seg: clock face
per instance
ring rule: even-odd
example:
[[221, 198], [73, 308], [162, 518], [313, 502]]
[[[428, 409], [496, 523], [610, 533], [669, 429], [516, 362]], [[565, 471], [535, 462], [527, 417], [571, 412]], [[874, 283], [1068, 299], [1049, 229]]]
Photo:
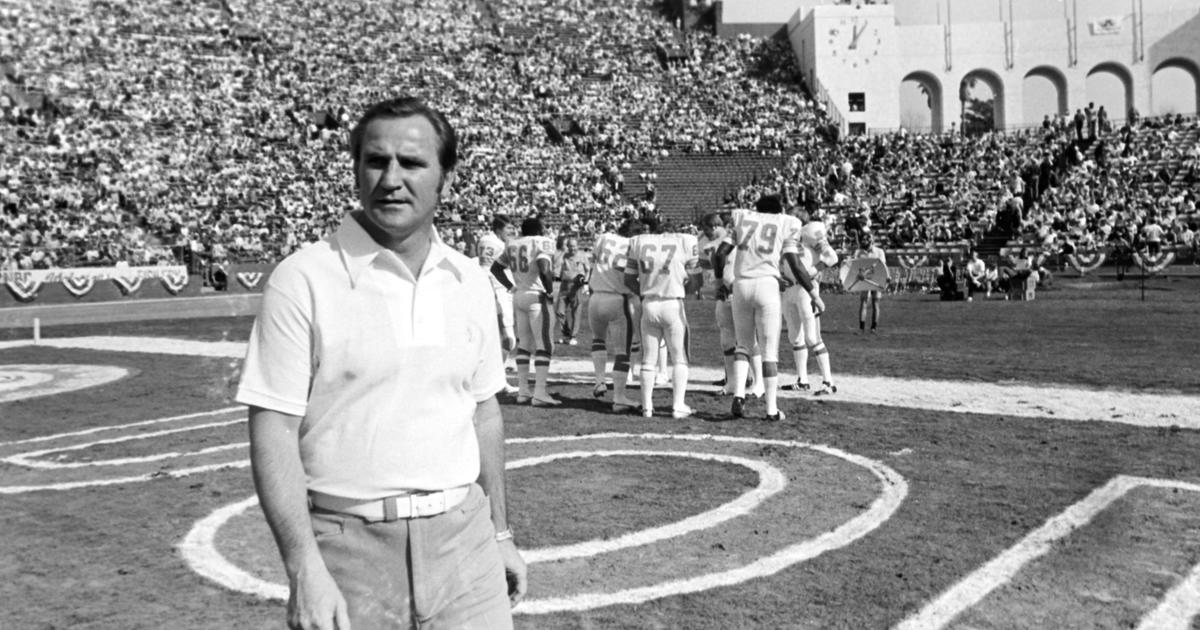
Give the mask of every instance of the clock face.
[[870, 20], [856, 16], [842, 19], [828, 30], [828, 43], [833, 57], [840, 60], [848, 68], [865, 67], [877, 59], [882, 41], [879, 30]]

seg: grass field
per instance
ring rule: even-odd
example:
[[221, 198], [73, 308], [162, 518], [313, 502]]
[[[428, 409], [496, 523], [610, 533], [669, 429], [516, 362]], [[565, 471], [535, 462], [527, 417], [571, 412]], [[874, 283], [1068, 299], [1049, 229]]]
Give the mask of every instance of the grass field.
[[[1061, 284], [1032, 302], [939, 303], [934, 296], [904, 295], [886, 299], [880, 335], [858, 335], [855, 297], [829, 295], [824, 334], [843, 390], [829, 398], [789, 397], [782, 401], [786, 422], [724, 421], [729, 401], [706, 391], [688, 394], [698, 416], [681, 421], [612, 415], [577, 374], [553, 387], [568, 404], [552, 411], [504, 404], [509, 445], [511, 518], [531, 562], [531, 594], [516, 618], [521, 628], [1200, 628], [1200, 284], [1185, 280], [1149, 285], [1143, 303], [1137, 283]], [[277, 628], [283, 625], [280, 564], [256, 506], [245, 460], [244, 412], [229, 402], [239, 362], [227, 343], [246, 340], [250, 317], [83, 324], [43, 328], [47, 341], [84, 337], [137, 337], [130, 350], [15, 345], [0, 347], [0, 608], [0, 628]], [[127, 369], [124, 378], [52, 395], [16, 398], [52, 367], [73, 364]], [[720, 359], [709, 301], [688, 303], [697, 376], [709, 377]], [[978, 411], [1008, 406], [975, 395], [993, 385], [1033, 385], [1028, 407], [1061, 410], [1053, 415]], [[196, 549], [235, 567], [248, 582], [218, 581], [193, 569]], [[1151, 422], [1130, 425], [1125, 409], [1098, 407], [1106, 395], [1123, 395]], [[162, 338], [197, 340], [209, 355], [164, 353]], [[887, 384], [896, 404], [865, 404], [862, 390]], [[586, 358], [585, 344], [557, 349], [561, 366]], [[28, 328], [0, 329], [0, 339], [25, 340]], [[971, 413], [935, 401], [969, 400]], [[211, 544], [195, 544], [197, 528], [211, 533]], [[794, 375], [787, 351], [780, 368]]]

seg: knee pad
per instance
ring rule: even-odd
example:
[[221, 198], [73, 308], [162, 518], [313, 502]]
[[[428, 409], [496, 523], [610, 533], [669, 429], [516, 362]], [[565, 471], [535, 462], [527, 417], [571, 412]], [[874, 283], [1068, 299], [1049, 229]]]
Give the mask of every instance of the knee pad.
[[808, 348], [813, 355], [827, 354], [827, 349], [823, 342], [819, 342], [808, 346]]

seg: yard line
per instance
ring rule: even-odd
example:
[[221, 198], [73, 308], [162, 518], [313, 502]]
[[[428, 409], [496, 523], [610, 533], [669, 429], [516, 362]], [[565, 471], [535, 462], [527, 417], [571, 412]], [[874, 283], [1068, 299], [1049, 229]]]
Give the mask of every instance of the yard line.
[[[1166, 488], [1200, 492], [1200, 484], [1179, 481], [1119, 475], [1051, 519], [1042, 526], [947, 590], [917, 613], [896, 626], [893, 630], [936, 630], [947, 626], [959, 615], [981, 601], [993, 591], [1005, 585], [1028, 563], [1048, 553], [1055, 543], [1091, 521], [1097, 515], [1134, 488], [1143, 487]], [[1200, 609], [1200, 568], [1184, 584], [1176, 588], [1186, 603], [1182, 608], [1173, 608], [1164, 614], [1171, 615], [1187, 611], [1182, 609], [1190, 606], [1193, 617]], [[1162, 627], [1144, 624], [1140, 627], [1146, 630]]]
[[933, 630], [945, 627], [959, 615], [982, 600], [994, 590], [1006, 584], [1029, 562], [1049, 552], [1055, 542], [1091, 521], [1094, 517], [1138, 484], [1130, 477], [1118, 476], [1053, 518], [942, 594], [916, 614], [897, 625], [894, 630]]
[[236, 406], [201, 412], [124, 424], [92, 428], [73, 432], [69, 432], [5, 442], [0, 442], [0, 448], [10, 446], [28, 444], [81, 436], [108, 431], [112, 431], [156, 424], [165, 423], [235, 412], [244, 412], [246, 408], [242, 406]]
[[1193, 620], [1200, 616], [1200, 564], [1197, 564], [1187, 577], [1169, 591], [1156, 609], [1142, 619], [1136, 630], [1190, 630], [1193, 626]]

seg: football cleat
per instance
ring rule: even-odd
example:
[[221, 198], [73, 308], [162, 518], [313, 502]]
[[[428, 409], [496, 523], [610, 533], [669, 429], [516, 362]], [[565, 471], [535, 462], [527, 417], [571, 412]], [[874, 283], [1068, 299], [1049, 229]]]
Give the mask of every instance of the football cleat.
[[811, 391], [811, 387], [809, 383], [797, 380], [796, 383], [783, 386], [782, 390], [783, 389], [787, 391], [794, 391], [807, 392]]
[[727, 380], [723, 376], [723, 378], [711, 382], [710, 384], [714, 386], [724, 387], [726, 384]]
[[624, 400], [622, 401], [614, 401], [612, 408], [613, 412], [618, 413], [629, 413], [640, 409], [640, 403], [628, 400]]
[[679, 407], [674, 407], [672, 411], [672, 417], [677, 420], [684, 419], [692, 415], [693, 411], [690, 406], [684, 405]]
[[607, 390], [607, 386], [603, 383], [598, 383], [594, 386], [592, 394], [594, 398], [601, 398], [606, 395]]
[[734, 396], [731, 407], [731, 415], [735, 418], [744, 418], [745, 414], [744, 410], [745, 400], [743, 397], [738, 397]]
[[534, 407], [554, 407], [562, 405], [562, 402], [551, 397], [545, 398], [539, 398], [535, 396], [531, 398], [531, 405]]
[[641, 413], [642, 417], [648, 419], [653, 417], [654, 412], [652, 408], [642, 408]]
[[532, 396], [527, 394], [518, 394], [516, 397], [516, 404], [528, 404], [532, 401]]
[[503, 394], [510, 396], [519, 396], [520, 392], [519, 388], [515, 386], [506, 384], [503, 389]]
[[782, 410], [778, 410], [776, 414], [767, 414], [764, 418], [765, 421], [772, 422], [779, 422], [786, 419], [786, 415]]
[[838, 391], [835, 385], [828, 381], [823, 381], [823, 382], [820, 388], [814, 392], [814, 395], [829, 395], [834, 394]]

